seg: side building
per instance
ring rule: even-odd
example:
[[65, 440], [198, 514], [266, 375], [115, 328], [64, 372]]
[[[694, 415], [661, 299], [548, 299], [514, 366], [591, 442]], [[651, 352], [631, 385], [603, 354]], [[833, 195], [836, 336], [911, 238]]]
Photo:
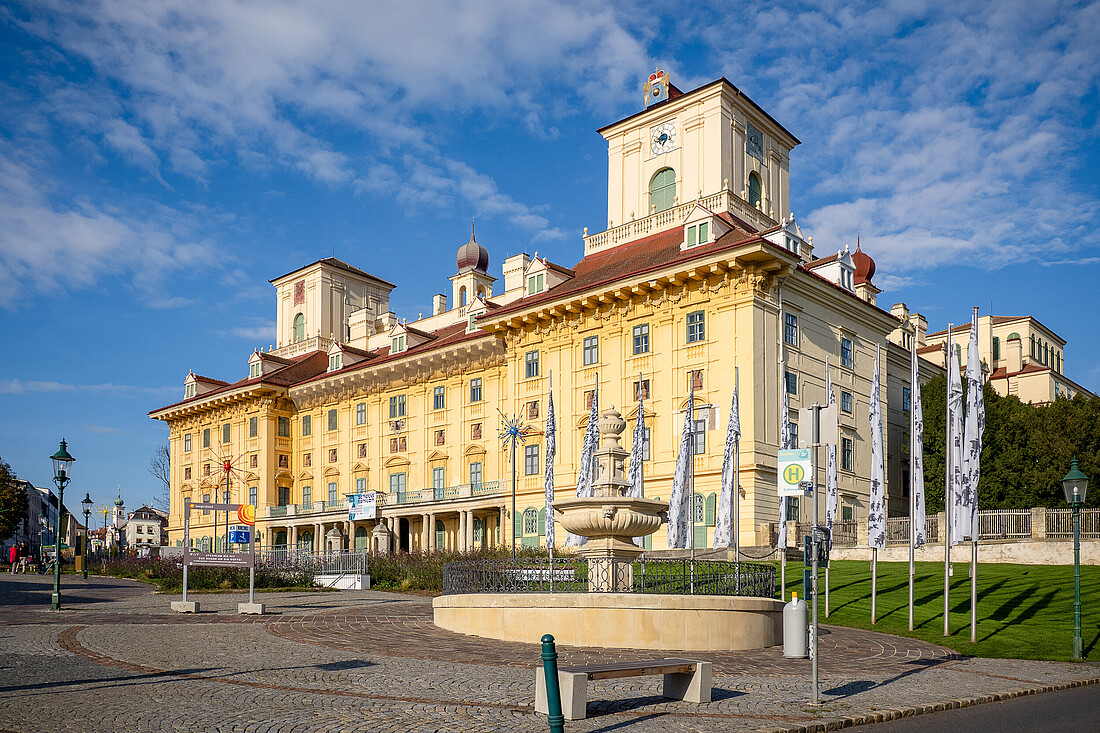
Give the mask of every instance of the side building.
[[[726, 421], [735, 384], [740, 394], [740, 545], [773, 545], [777, 521], [776, 470], [781, 390], [786, 391], [796, 431], [798, 408], [824, 402], [827, 368], [841, 416], [838, 519], [865, 519], [870, 473], [869, 401], [877, 400], [886, 419], [888, 498], [892, 514], [907, 508], [909, 346], [924, 341], [925, 321], [899, 304], [892, 313], [877, 306], [873, 260], [857, 247], [817, 259], [789, 209], [789, 158], [798, 140], [724, 78], [685, 94], [670, 85], [661, 101], [600, 131], [608, 143], [608, 228], [584, 237], [584, 257], [570, 268], [524, 253], [504, 260], [500, 280], [489, 274], [489, 252], [473, 238], [459, 248], [448, 294], [435, 295], [431, 315], [409, 323], [388, 309], [392, 284], [332, 257], [273, 279], [277, 300], [275, 349], [252, 352], [246, 378], [230, 382], [187, 374], [183, 400], [149, 413], [169, 426], [171, 470], [170, 544], [182, 544], [184, 501], [256, 504], [259, 541], [265, 547], [425, 550], [544, 544], [547, 520], [543, 495], [546, 421], [552, 387], [558, 433], [554, 475], [560, 497], [573, 494], [590, 401], [621, 411], [631, 436], [641, 396], [646, 426], [643, 469], [648, 497], [668, 500], [689, 393], [695, 392], [694, 505], [697, 547], [711, 546], [721, 474]], [[518, 416], [535, 429], [512, 464], [497, 437], [501, 415]], [[213, 515], [191, 514], [192, 543], [221, 550], [224, 534]], [[375, 491], [376, 517], [350, 520], [348, 498]], [[808, 522], [812, 509], [805, 500], [789, 502], [789, 520]], [[881, 389], [872, 395], [872, 375], [880, 352]], [[943, 370], [921, 360], [922, 380]], [[666, 547], [663, 528], [649, 540], [656, 549]]]

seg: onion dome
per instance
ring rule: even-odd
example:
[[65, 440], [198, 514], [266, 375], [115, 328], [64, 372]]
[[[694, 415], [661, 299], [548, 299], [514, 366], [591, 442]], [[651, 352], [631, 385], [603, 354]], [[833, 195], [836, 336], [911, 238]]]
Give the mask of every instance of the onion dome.
[[119, 495], [114, 502], [115, 507], [120, 507], [124, 506], [124, 501], [122, 500], [120, 495]]
[[867, 282], [871, 282], [876, 270], [876, 265], [873, 259], [861, 250], [857, 242], [857, 250], [852, 256], [853, 263], [855, 267], [854, 280], [856, 284]]
[[489, 263], [489, 256], [487, 250], [477, 243], [472, 232], [471, 233], [470, 241], [460, 247], [457, 253], [457, 266], [460, 273], [472, 270], [486, 274]]

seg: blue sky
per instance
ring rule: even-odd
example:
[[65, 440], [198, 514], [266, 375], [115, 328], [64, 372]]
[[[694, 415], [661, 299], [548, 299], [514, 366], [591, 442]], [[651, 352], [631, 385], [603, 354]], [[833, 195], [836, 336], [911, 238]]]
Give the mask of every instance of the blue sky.
[[0, 374], [0, 454], [22, 478], [48, 486], [51, 456], [64, 436], [77, 462], [66, 504], [73, 508], [88, 490], [98, 505], [121, 493], [131, 510], [158, 493], [148, 460], [168, 432], [146, 412], [180, 399], [187, 371], [229, 380], [245, 377], [251, 350], [274, 343], [273, 278], [331, 254], [398, 285], [390, 304], [401, 318], [431, 310], [431, 295], [444, 289], [473, 217], [496, 274], [504, 257], [524, 250], [570, 266], [582, 256], [581, 230], [601, 231], [606, 223], [606, 145], [595, 129], [639, 110], [643, 80], [658, 65], [685, 91], [724, 75], [803, 141], [791, 157], [792, 209], [821, 257], [857, 240], [877, 260], [882, 305], [902, 301], [927, 316], [933, 331], [968, 318], [972, 304], [1000, 315], [1032, 314], [1067, 340], [1066, 375], [1093, 391], [1100, 390], [1100, 350], [1094, 327], [1100, 266], [1100, 137], [1097, 133], [1100, 4], [1044, 2], [574, 3], [539, 1], [419, 2], [43, 1], [0, 5], [0, 318], [7, 334]]

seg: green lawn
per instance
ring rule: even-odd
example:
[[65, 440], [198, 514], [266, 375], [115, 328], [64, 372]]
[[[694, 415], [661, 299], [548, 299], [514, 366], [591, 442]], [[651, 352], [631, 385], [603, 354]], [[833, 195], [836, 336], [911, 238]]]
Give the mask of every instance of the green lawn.
[[[908, 563], [878, 563], [877, 624], [870, 623], [871, 595], [870, 563], [859, 561], [832, 561], [829, 618], [824, 617], [824, 569], [820, 576], [819, 622], [915, 637], [952, 648], [963, 654], [984, 657], [1072, 661], [1073, 642], [1073, 566], [982, 564], [978, 566], [977, 643], [970, 643], [970, 582], [967, 564], [955, 564], [951, 580], [950, 637], [943, 637], [943, 563], [916, 563], [914, 597], [914, 632], [908, 631]], [[1085, 659], [1100, 660], [1100, 567], [1081, 566], [1081, 583], [1083, 648]], [[787, 598], [794, 590], [802, 598], [802, 563], [787, 562]]]

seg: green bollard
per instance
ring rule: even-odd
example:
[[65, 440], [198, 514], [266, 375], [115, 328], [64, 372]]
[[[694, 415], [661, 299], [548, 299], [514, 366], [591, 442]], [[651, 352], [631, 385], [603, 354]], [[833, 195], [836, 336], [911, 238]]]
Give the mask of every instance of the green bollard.
[[554, 642], [554, 636], [547, 634], [542, 637], [542, 656], [546, 685], [548, 717], [548, 722], [551, 733], [564, 733], [564, 718], [561, 705], [557, 663], [557, 654]]

